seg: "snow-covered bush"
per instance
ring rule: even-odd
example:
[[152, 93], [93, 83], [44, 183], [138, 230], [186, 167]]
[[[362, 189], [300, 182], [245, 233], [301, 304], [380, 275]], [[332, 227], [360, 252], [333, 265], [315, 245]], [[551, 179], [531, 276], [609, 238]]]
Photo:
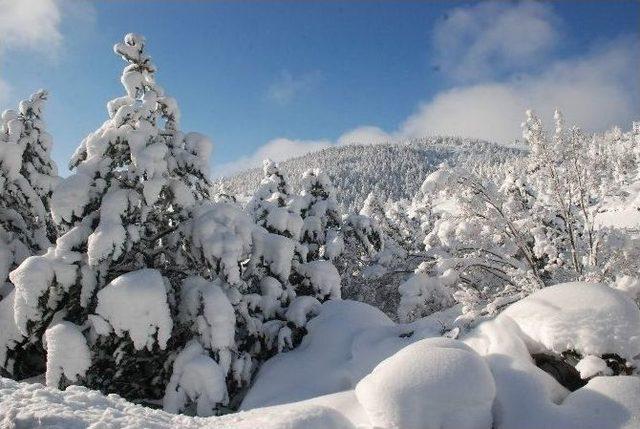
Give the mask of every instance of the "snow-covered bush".
[[[606, 204], [609, 199], [620, 194], [620, 187], [637, 180], [637, 161], [621, 161], [626, 150], [637, 138], [633, 132], [617, 134], [588, 135], [576, 128], [566, 129], [561, 114], [556, 112], [556, 128], [552, 136], [545, 132], [539, 119], [532, 112], [527, 112], [527, 120], [523, 125], [525, 140], [532, 149], [528, 157], [505, 164], [500, 172], [479, 174], [445, 166], [428, 176], [421, 189], [422, 197], [432, 209], [425, 244], [428, 261], [408, 283], [436, 284], [448, 290], [463, 305], [465, 316], [461, 321], [463, 325], [486, 315], [493, 315], [506, 305], [519, 299], [544, 286], [571, 280], [605, 281], [612, 282], [620, 275], [637, 275], [637, 263], [634, 259], [637, 247], [637, 232], [598, 225], [598, 216], [607, 210]], [[416, 300], [415, 287], [402, 286], [401, 312], [403, 316], [412, 313], [418, 315], [431, 311], [428, 298]]]

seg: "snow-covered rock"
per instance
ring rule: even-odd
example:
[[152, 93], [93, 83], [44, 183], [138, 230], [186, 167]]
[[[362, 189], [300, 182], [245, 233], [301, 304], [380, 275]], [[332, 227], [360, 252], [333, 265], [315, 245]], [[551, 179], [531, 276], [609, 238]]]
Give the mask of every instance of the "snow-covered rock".
[[[640, 423], [640, 378], [627, 376], [597, 377], [590, 380], [587, 385], [573, 392], [569, 392], [550, 375], [537, 367], [531, 358], [531, 353], [538, 351], [568, 350], [577, 347], [579, 351], [592, 348], [599, 351], [608, 350], [611, 344], [622, 344], [611, 338], [610, 342], [588, 343], [592, 337], [586, 329], [597, 329], [601, 335], [620, 335], [620, 320], [615, 317], [621, 311], [634, 319], [632, 308], [627, 307], [627, 298], [621, 293], [601, 285], [594, 285], [570, 283], [548, 287], [511, 306], [494, 320], [484, 322], [462, 340], [485, 358], [492, 372], [496, 388], [496, 397], [493, 408], [494, 426], [500, 429], [601, 429], [638, 428]], [[611, 326], [615, 330], [607, 332], [607, 326]], [[540, 329], [535, 329], [536, 321]]]
[[640, 312], [637, 306], [628, 296], [602, 284], [595, 284], [575, 282], [545, 288], [512, 305], [504, 311], [500, 317], [509, 317], [517, 324], [524, 334], [531, 352], [548, 351], [558, 353], [573, 350], [583, 355], [601, 355], [609, 353], [618, 355], [629, 360], [640, 353]]
[[373, 426], [391, 429], [489, 429], [493, 426], [491, 410], [495, 394], [495, 388], [492, 375], [485, 361], [469, 347], [460, 341], [447, 338], [429, 338], [415, 343], [406, 347], [381, 363], [369, 375], [359, 382], [355, 389], [358, 400], [365, 409]]

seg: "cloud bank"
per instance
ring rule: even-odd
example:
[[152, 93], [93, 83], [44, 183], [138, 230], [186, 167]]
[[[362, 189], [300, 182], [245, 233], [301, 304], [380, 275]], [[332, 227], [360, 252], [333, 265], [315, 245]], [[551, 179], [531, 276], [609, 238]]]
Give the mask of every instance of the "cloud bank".
[[600, 131], [615, 125], [628, 126], [632, 120], [637, 120], [640, 109], [640, 81], [637, 76], [640, 65], [640, 44], [636, 37], [629, 36], [603, 43], [578, 56], [558, 58], [553, 55], [562, 42], [562, 20], [554, 12], [551, 3], [533, 3], [484, 2], [452, 9], [434, 28], [430, 45], [438, 64], [449, 84], [448, 88], [419, 104], [414, 112], [392, 131], [387, 132], [373, 125], [360, 126], [346, 132], [333, 142], [326, 140], [295, 140], [280, 138], [269, 141], [252, 156], [223, 166], [224, 175], [258, 164], [263, 156], [270, 156], [279, 161], [333, 145], [392, 142], [409, 138], [436, 135], [449, 135], [478, 138], [509, 145], [521, 138], [520, 126], [526, 109], [535, 109], [545, 120], [550, 120], [555, 107], [562, 109], [568, 121], [590, 131]]

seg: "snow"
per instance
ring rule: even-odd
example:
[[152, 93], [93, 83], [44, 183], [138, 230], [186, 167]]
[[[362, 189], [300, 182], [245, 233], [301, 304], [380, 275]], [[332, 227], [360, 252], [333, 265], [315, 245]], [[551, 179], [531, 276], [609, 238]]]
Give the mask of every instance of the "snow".
[[305, 400], [354, 388], [359, 381], [373, 370], [376, 365], [402, 348], [420, 339], [439, 335], [442, 325], [439, 320], [445, 316], [441, 314], [410, 325], [396, 325], [381, 311], [371, 306], [353, 301], [330, 300], [322, 304], [319, 316], [310, 320], [306, 326], [308, 333], [298, 347], [286, 353], [277, 355], [268, 361], [260, 368], [253, 386], [243, 401], [241, 409], [249, 409]]
[[640, 313], [636, 304], [627, 296], [610, 287], [600, 284], [573, 282], [545, 288], [512, 305], [502, 313], [502, 317], [509, 317], [517, 324], [524, 334], [531, 351], [550, 351], [558, 353], [574, 349], [582, 355], [601, 355], [611, 353], [630, 360], [640, 353]]
[[285, 207], [273, 207], [268, 212], [265, 225], [266, 226], [275, 230], [282, 234], [287, 233], [295, 240], [298, 240], [303, 224], [303, 220], [298, 214], [292, 213]]
[[373, 426], [394, 429], [489, 429], [492, 424], [491, 410], [495, 394], [495, 388], [492, 375], [485, 361], [469, 347], [460, 341], [446, 338], [429, 338], [410, 345], [382, 362], [367, 376], [359, 382], [355, 389], [356, 396], [366, 411]]
[[217, 282], [212, 282], [200, 277], [190, 277], [184, 280], [181, 291], [180, 310], [180, 319], [183, 323], [194, 321], [193, 329], [198, 333], [205, 348], [218, 352], [221, 358], [221, 365], [225, 373], [228, 371], [231, 359], [229, 351], [235, 347], [235, 334], [236, 316], [231, 303]]
[[100, 223], [93, 233], [88, 237], [87, 248], [88, 261], [91, 266], [97, 266], [104, 260], [108, 258], [115, 260], [119, 259], [125, 248], [125, 242], [127, 235], [126, 231], [122, 224], [122, 218], [129, 206], [129, 192], [121, 189], [111, 190], [103, 197], [102, 204], [100, 211]]
[[0, 327], [3, 327], [0, 330], [0, 367], [6, 367], [8, 351], [11, 350], [24, 339], [22, 334], [16, 325], [13, 316], [13, 310], [15, 295], [15, 291], [13, 291], [0, 300]]
[[303, 284], [310, 286], [316, 291], [316, 296], [320, 299], [340, 299], [341, 295], [341, 281], [340, 276], [336, 268], [331, 262], [322, 260], [318, 260], [298, 265], [297, 272], [304, 277]]
[[[485, 358], [492, 372], [496, 388], [496, 397], [493, 409], [495, 427], [502, 429], [616, 429], [621, 428], [628, 429], [637, 428], [640, 421], [640, 379], [636, 377], [617, 376], [613, 377], [595, 377], [585, 386], [571, 393], [565, 389], [548, 374], [534, 365], [522, 331], [508, 316], [501, 316], [492, 321], [484, 322], [463, 340]], [[580, 295], [574, 295], [573, 299], [578, 299]]]
[[[33, 256], [28, 258], [15, 270], [10, 274], [10, 278], [15, 286], [15, 295], [14, 314], [15, 322], [19, 330], [26, 335], [28, 321], [40, 321], [40, 313], [39, 302], [48, 293], [47, 304], [48, 308], [54, 308], [64, 293], [76, 282], [77, 267], [55, 257], [51, 250], [43, 256]], [[54, 277], [61, 289], [51, 287]]]
[[601, 358], [597, 356], [587, 355], [576, 364], [576, 369], [579, 372], [582, 379], [588, 379], [593, 377], [597, 375], [612, 375], [612, 371], [607, 365], [605, 361]]
[[[73, 385], [63, 392], [4, 379], [0, 379], [0, 424], [11, 427], [63, 427], [68, 428], [103, 427], [196, 428], [248, 428], [299, 429], [319, 428], [476, 429], [637, 429], [640, 422], [640, 378], [633, 376], [595, 376], [583, 387], [573, 392], [566, 390], [552, 376], [535, 366], [530, 354], [542, 345], [532, 341], [530, 327], [525, 323], [523, 306], [513, 305], [495, 319], [483, 322], [458, 340], [441, 337], [445, 328], [453, 323], [455, 312], [438, 313], [409, 324], [396, 324], [376, 308], [353, 301], [328, 301], [321, 306], [319, 315], [307, 324], [308, 334], [296, 349], [277, 355], [262, 366], [241, 407], [245, 411], [221, 417], [201, 418], [178, 416], [128, 403], [114, 394], [107, 396]], [[174, 361], [174, 370], [164, 407], [171, 410], [189, 408], [190, 401], [202, 413], [213, 412], [213, 402], [226, 400], [223, 371], [197, 342], [191, 342]], [[581, 316], [583, 324], [603, 323], [602, 314], [592, 300], [598, 298], [609, 311], [625, 310], [627, 299], [622, 293], [592, 285], [564, 284], [543, 289], [524, 300], [526, 310], [537, 306], [557, 323], [575, 320], [580, 299], [593, 306], [591, 312]], [[592, 369], [603, 366], [596, 356], [590, 355], [583, 358], [578, 368], [593, 373]], [[555, 344], [565, 334], [544, 328], [546, 344]], [[574, 344], [584, 345], [584, 332], [572, 331]], [[550, 297], [557, 298], [554, 307], [550, 309]], [[618, 320], [614, 320], [614, 330], [619, 328]]]
[[172, 320], [167, 302], [167, 295], [163, 278], [158, 270], [150, 269], [143, 269], [119, 276], [98, 292], [97, 296], [98, 300], [96, 313], [105, 319], [113, 328], [116, 335], [122, 338], [127, 331], [137, 351], [146, 348], [151, 351], [156, 340], [161, 349], [165, 348], [173, 326]]
[[51, 201], [51, 213], [55, 222], [60, 222], [63, 220], [67, 222], [71, 222], [74, 216], [81, 217], [85, 207], [89, 201], [90, 193], [91, 177], [80, 173], [71, 175], [60, 182], [53, 193]]
[[268, 408], [213, 418], [196, 418], [168, 413], [164, 411], [151, 409], [128, 402], [114, 394], [106, 396], [80, 386], [71, 386], [64, 391], [44, 387], [38, 384], [20, 383], [0, 377], [0, 427], [44, 429], [62, 428], [67, 429], [114, 429], [118, 428], [173, 429], [229, 429], [356, 429], [343, 415], [330, 406], [302, 403]]
[[287, 281], [291, 270], [291, 265], [294, 254], [295, 247], [295, 243], [292, 239], [276, 234], [268, 232], [262, 228], [256, 228], [253, 233], [253, 245], [252, 260], [255, 265], [260, 261], [267, 266], [270, 272], [276, 277], [282, 281]]
[[237, 263], [243, 259], [249, 251], [252, 241], [251, 231], [255, 228], [250, 218], [239, 208], [231, 204], [221, 202], [203, 206], [195, 215], [192, 228], [193, 245], [200, 249], [205, 260], [214, 267], [220, 264], [222, 271], [231, 285], [240, 282], [240, 271]]
[[310, 318], [309, 315], [316, 315], [320, 312], [321, 304], [316, 298], [309, 296], [299, 296], [292, 301], [287, 310], [285, 315], [287, 320], [291, 322], [298, 327], [303, 327], [307, 324], [307, 320]]
[[46, 385], [54, 387], [58, 387], [63, 374], [68, 381], [73, 382], [84, 376], [91, 365], [91, 360], [90, 351], [80, 327], [70, 322], [65, 321], [54, 325], [46, 330], [44, 338], [47, 352]]
[[206, 353], [200, 344], [196, 341], [190, 341], [177, 357], [173, 365], [173, 371], [163, 399], [163, 407], [167, 412], [177, 413], [183, 411], [188, 400], [196, 403], [197, 415], [202, 416], [214, 415], [217, 403], [226, 403], [228, 398], [225, 380], [226, 372], [212, 359]]

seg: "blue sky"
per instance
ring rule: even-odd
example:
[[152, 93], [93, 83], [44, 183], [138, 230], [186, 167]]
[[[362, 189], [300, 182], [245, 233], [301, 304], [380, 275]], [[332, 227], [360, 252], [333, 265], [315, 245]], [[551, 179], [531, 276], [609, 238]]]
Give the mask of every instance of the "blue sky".
[[414, 2], [138, 2], [108, 2], [90, 3], [68, 0], [0, 0], [0, 81], [0, 106], [4, 110], [42, 86], [52, 93], [45, 116], [55, 140], [54, 155], [62, 170], [77, 144], [106, 119], [105, 102], [124, 93], [118, 79], [124, 62], [112, 52], [112, 46], [128, 31], [146, 35], [149, 52], [158, 66], [157, 81], [180, 103], [183, 130], [204, 132], [214, 140], [214, 175], [257, 163], [264, 155], [279, 159], [332, 145], [360, 141], [373, 142], [436, 134], [477, 136], [509, 144], [519, 135], [518, 126], [528, 106], [549, 117], [555, 105], [562, 107], [568, 120], [595, 131], [617, 124], [626, 127], [633, 118], [640, 118], [640, 86], [636, 73], [640, 64], [640, 3], [636, 1], [520, 3]]

